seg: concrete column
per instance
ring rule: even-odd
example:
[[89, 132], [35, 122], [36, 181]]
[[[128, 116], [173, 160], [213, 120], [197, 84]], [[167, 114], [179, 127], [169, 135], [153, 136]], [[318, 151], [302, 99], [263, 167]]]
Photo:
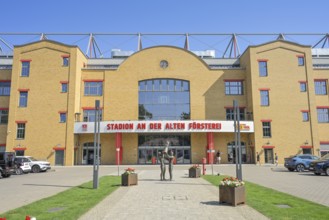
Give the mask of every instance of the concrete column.
[[[214, 139], [213, 132], [207, 132], [207, 150], [214, 150]], [[207, 158], [208, 164], [212, 164], [214, 163], [213, 159], [214, 161], [214, 152], [207, 152]]]

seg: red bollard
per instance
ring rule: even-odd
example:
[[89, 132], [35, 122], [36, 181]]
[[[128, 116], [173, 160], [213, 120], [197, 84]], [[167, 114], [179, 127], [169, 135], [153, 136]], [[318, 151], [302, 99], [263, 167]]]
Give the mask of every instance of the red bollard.
[[203, 174], [204, 176], [206, 173], [206, 166], [205, 168], [206, 162], [206, 158], [202, 158], [202, 162]]
[[26, 216], [25, 220], [31, 220], [30, 216]]
[[5, 217], [1, 218], [3, 217], [0, 217], [0, 220], [6, 220], [6, 218]]

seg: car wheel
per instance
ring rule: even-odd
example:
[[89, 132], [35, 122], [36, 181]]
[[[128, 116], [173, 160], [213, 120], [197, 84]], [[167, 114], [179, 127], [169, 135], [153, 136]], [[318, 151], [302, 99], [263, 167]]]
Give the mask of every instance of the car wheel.
[[15, 171], [16, 175], [19, 175], [23, 174], [23, 170], [20, 168], [16, 168]]
[[305, 170], [305, 166], [302, 164], [298, 164], [296, 167], [296, 171], [299, 172], [303, 172]]
[[319, 176], [320, 174], [321, 176], [321, 173], [317, 173], [315, 172], [314, 174]]
[[325, 171], [326, 175], [329, 176], [329, 167], [327, 167]]
[[288, 168], [288, 170], [292, 172], [293, 171], [295, 170], [292, 168]]
[[40, 172], [40, 167], [36, 165], [32, 167], [32, 171], [33, 173], [37, 173]]

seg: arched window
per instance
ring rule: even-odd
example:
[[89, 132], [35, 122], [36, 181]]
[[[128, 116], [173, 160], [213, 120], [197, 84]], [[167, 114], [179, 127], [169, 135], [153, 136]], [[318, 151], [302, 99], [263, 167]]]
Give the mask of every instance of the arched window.
[[184, 80], [172, 79], [151, 79], [147, 80], [139, 81], [139, 120], [190, 120], [190, 89], [189, 82]]

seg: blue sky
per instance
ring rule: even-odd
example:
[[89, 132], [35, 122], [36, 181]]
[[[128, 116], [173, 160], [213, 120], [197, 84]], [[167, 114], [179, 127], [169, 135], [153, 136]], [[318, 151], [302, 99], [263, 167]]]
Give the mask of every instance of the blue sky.
[[[0, 33], [16, 32], [15, 33], [48, 32], [65, 33], [181, 33], [324, 33], [328, 32], [327, 12], [329, 4], [329, 0], [307, 0], [303, 1], [297, 0], [209, 0], [167, 0], [163, 1], [155, 0], [61, 0], [48, 1], [41, 0], [2, 0], [1, 8], [2, 21], [0, 27]], [[10, 43], [20, 42], [14, 38], [0, 35]], [[31, 36], [26, 40], [31, 40]], [[72, 40], [73, 44], [77, 40]]]

